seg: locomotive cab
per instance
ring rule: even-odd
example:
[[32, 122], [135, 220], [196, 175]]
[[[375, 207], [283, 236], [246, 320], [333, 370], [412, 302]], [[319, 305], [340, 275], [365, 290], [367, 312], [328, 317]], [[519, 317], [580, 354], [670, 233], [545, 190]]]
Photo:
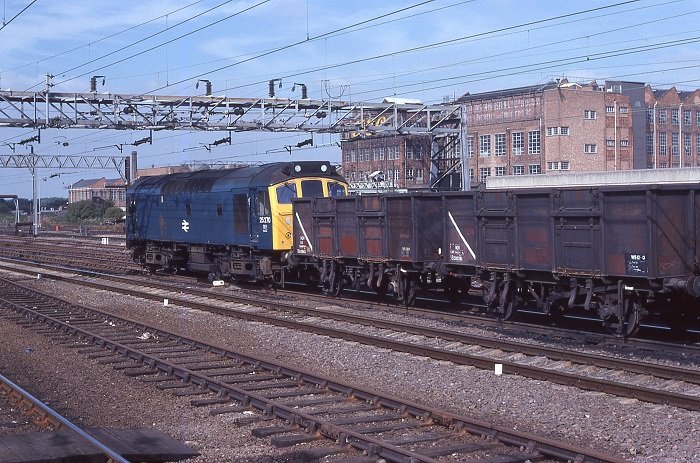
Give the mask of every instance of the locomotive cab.
[[293, 242], [292, 236], [293, 232], [293, 216], [292, 199], [300, 197], [304, 198], [315, 197], [338, 197], [347, 195], [347, 185], [337, 180], [317, 178], [296, 178], [270, 187], [271, 208], [272, 238], [272, 248], [277, 251], [287, 251], [291, 249]]

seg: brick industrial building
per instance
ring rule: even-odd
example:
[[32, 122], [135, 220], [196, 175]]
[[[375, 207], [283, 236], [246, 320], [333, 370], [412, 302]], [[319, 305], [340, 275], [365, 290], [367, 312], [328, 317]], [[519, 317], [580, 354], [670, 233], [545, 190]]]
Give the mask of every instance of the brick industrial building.
[[[700, 91], [680, 93], [673, 88], [666, 90], [653, 90], [643, 83], [616, 82], [577, 84], [564, 79], [546, 84], [464, 95], [456, 101], [465, 105], [467, 120], [467, 141], [468, 171], [472, 182], [480, 181], [489, 176], [536, 174], [557, 171], [583, 172], [672, 167], [697, 165], [700, 142]], [[444, 153], [431, 175], [430, 150], [439, 151], [440, 139], [432, 140], [428, 137], [406, 136], [344, 140], [342, 144], [344, 175], [359, 189], [378, 172], [395, 188], [427, 188], [448, 170], [456, 165], [460, 150], [456, 144], [442, 147]], [[449, 186], [454, 188], [460, 181], [452, 181]]]

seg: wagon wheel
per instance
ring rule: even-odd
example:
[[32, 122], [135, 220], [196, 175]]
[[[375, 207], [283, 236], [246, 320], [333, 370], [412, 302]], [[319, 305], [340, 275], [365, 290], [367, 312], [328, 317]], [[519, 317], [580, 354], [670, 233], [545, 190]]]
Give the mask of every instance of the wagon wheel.
[[405, 306], [409, 306], [415, 304], [416, 294], [416, 286], [417, 286], [415, 277], [411, 275], [407, 275], [406, 277], [402, 279], [402, 296], [403, 294], [402, 301]]
[[381, 284], [377, 285], [373, 283], [372, 287], [373, 286], [377, 295], [381, 298], [387, 297], [386, 296], [389, 285], [391, 278], [385, 275], [384, 275], [381, 281]]
[[517, 311], [517, 307], [522, 303], [521, 299], [517, 294], [517, 290], [514, 283], [504, 285], [496, 294], [498, 295], [498, 306], [497, 311], [499, 319], [510, 320]]
[[334, 282], [333, 282], [331, 287], [332, 295], [336, 297], [338, 297], [344, 288], [345, 286], [345, 279], [342, 275], [338, 275], [334, 278]]
[[498, 311], [499, 318], [503, 320], [510, 320], [517, 311], [517, 298], [511, 294], [507, 296], [505, 304], [499, 306]]
[[642, 318], [647, 314], [641, 303], [629, 297], [623, 299], [622, 306], [619, 306], [617, 297], [607, 296], [599, 307], [598, 311], [603, 321], [603, 325], [609, 333], [617, 337], [632, 337], [638, 332]]

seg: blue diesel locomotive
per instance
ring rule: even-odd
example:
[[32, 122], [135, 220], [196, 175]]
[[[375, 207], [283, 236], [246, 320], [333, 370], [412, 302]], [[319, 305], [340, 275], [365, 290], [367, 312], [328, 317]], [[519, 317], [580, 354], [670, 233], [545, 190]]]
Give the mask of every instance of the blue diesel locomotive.
[[330, 163], [323, 161], [301, 161], [276, 163], [228, 169], [207, 170], [139, 178], [127, 191], [126, 241], [133, 259], [151, 271], [162, 270], [174, 272], [180, 270], [206, 273], [211, 281], [223, 277], [251, 281], [270, 279], [283, 284], [285, 262], [292, 245], [293, 218], [292, 197], [329, 197], [347, 195], [347, 183]]

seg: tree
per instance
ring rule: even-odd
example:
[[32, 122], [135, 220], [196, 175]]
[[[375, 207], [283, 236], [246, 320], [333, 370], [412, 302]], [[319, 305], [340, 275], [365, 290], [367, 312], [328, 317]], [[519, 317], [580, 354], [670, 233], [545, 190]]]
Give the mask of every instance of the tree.
[[67, 214], [65, 215], [66, 221], [76, 223], [96, 221], [102, 218], [106, 210], [114, 205], [110, 202], [96, 202], [85, 200], [69, 204], [67, 208]]
[[107, 221], [114, 222], [121, 220], [124, 217], [125, 213], [120, 207], [110, 207], [105, 210], [103, 215], [103, 219]]

